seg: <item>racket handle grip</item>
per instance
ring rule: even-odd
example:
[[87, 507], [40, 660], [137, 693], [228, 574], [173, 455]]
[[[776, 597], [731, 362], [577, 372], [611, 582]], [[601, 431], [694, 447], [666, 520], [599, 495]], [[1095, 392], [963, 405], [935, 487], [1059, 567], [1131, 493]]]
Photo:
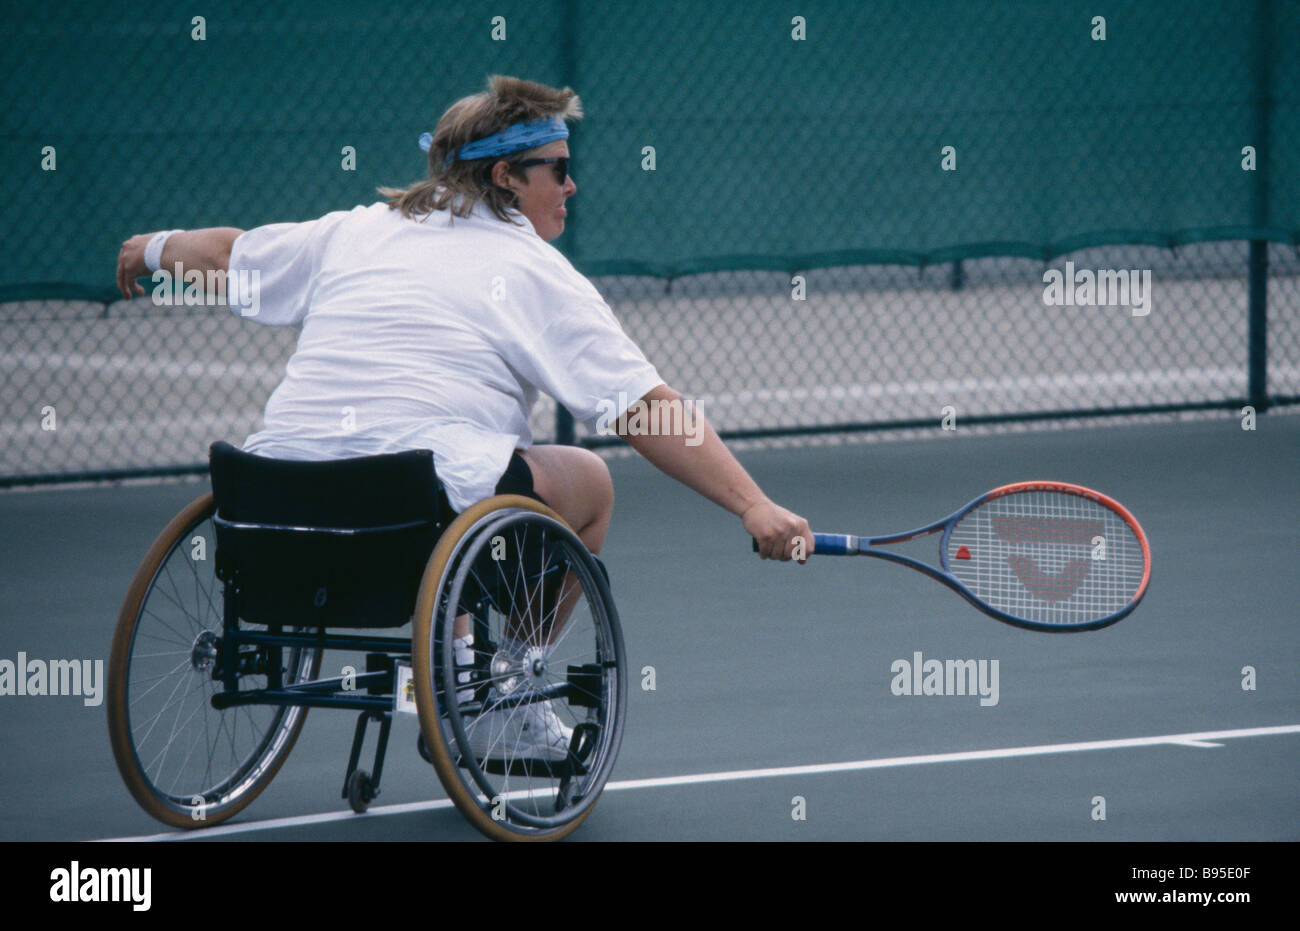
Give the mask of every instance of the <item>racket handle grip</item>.
[[825, 555], [856, 555], [859, 551], [859, 538], [855, 535], [814, 533], [815, 553]]
[[[825, 555], [856, 555], [859, 551], [858, 537], [853, 535], [837, 534], [814, 533], [814, 554]], [[759, 552], [759, 545], [756, 539], [751, 538], [753, 552]]]

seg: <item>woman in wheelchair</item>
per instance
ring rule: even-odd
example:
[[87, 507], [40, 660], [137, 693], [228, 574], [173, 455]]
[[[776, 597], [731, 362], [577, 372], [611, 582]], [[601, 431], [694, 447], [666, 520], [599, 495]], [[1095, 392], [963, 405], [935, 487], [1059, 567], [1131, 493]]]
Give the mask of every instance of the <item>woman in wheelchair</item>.
[[[607, 776], [621, 737], [625, 688], [621, 636], [599, 556], [613, 513], [614, 489], [604, 460], [580, 447], [533, 444], [528, 418], [541, 390], [594, 430], [604, 421], [655, 466], [738, 517], [764, 558], [791, 560], [798, 538], [812, 543], [807, 521], [767, 499], [694, 405], [691, 432], [638, 429], [637, 412], [684, 404], [621, 327], [595, 288], [550, 243], [564, 231], [567, 200], [575, 194], [566, 122], [583, 115], [574, 92], [497, 75], [485, 91], [456, 101], [419, 141], [428, 154], [428, 178], [403, 189], [380, 189], [386, 200], [304, 222], [140, 234], [122, 244], [117, 279], [124, 297], [144, 293], [136, 279], [158, 269], [220, 274], [231, 310], [261, 325], [301, 327], [298, 344], [265, 410], [264, 426], [238, 449], [213, 446], [213, 489], [164, 530], [136, 577], [115, 638], [116, 690], [110, 683], [110, 725], [119, 766], [137, 801], [168, 823], [195, 826], [234, 814], [265, 786], [291, 747], [308, 707], [361, 708], [345, 792], [359, 811], [377, 791], [389, 718], [408, 658], [425, 751], [456, 804], [490, 837], [562, 837], [586, 817]], [[175, 637], [185, 662], [144, 678], [141, 639], [173, 579], [173, 571], [208, 591], [183, 618], [194, 634]], [[192, 713], [159, 694], [188, 692], [168, 676], [194, 675], [202, 714], [226, 714], [183, 749], [157, 725]], [[316, 679], [322, 651], [364, 649], [368, 668], [351, 695], [334, 679]], [[217, 543], [215, 578], [203, 577], [180, 543], [210, 530]], [[355, 767], [367, 719], [381, 720], [380, 747], [373, 777]], [[412, 621], [412, 639], [334, 636], [328, 628], [397, 626]], [[234, 746], [231, 713], [268, 712], [245, 751]], [[231, 760], [225, 780], [212, 777], [213, 731], [222, 729]], [[190, 759], [206, 754], [202, 776]]]

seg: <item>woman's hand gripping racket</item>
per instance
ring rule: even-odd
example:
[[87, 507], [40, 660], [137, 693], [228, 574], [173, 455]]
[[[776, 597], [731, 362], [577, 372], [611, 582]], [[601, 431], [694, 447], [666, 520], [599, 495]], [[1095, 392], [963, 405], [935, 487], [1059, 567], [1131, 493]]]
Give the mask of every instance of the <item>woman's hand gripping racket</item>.
[[[942, 520], [909, 532], [869, 538], [842, 534], [814, 534], [814, 555], [862, 555], [890, 560], [916, 569], [947, 585], [980, 610], [1008, 624], [1040, 631], [1064, 632], [1099, 629], [1126, 617], [1144, 597], [1150, 577], [1150, 555], [1147, 537], [1133, 516], [1120, 503], [1095, 491], [1072, 484], [1042, 481], [1008, 484], [985, 493]], [[941, 532], [939, 568], [879, 547]]]

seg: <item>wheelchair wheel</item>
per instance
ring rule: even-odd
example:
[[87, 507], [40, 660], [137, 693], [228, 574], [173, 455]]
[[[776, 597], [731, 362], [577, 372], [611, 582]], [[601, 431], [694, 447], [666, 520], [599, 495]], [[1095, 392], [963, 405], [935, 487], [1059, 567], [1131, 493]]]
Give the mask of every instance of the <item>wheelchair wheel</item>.
[[[160, 534], [137, 570], [121, 610], [110, 653], [107, 709], [110, 738], [118, 768], [133, 798], [152, 816], [173, 827], [196, 828], [220, 823], [245, 807], [268, 785], [288, 755], [302, 727], [307, 709], [300, 707], [238, 706], [218, 711], [210, 700], [223, 684], [212, 676], [223, 630], [223, 586], [216, 576], [212, 494], [206, 494], [192, 502]], [[315, 678], [320, 662], [320, 650], [291, 649], [283, 652], [283, 680], [286, 684]], [[266, 686], [266, 669], [258, 669], [258, 657], [252, 654], [243, 662], [249, 672], [239, 675], [240, 688], [258, 688]]]
[[[621, 742], [626, 700], [626, 671], [621, 629], [603, 568], [556, 513], [533, 499], [500, 495], [472, 506], [447, 529], [430, 559], [418, 597], [413, 628], [412, 663], [421, 730], [437, 773], [452, 800], [478, 830], [498, 840], [557, 840], [573, 832], [590, 813], [609, 776]], [[468, 622], [473, 644], [452, 647]]]

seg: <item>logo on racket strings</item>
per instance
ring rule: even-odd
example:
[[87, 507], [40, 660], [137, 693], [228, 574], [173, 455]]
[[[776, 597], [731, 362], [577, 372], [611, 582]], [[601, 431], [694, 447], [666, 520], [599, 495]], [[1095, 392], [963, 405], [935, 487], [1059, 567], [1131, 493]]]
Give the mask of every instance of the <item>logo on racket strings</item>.
[[1024, 587], [1037, 598], [1052, 603], [1067, 599], [1076, 593], [1088, 575], [1092, 561], [1089, 551], [1098, 537], [1104, 539], [1102, 522], [1094, 520], [1071, 520], [1055, 518], [1009, 517], [993, 516], [992, 523], [996, 534], [1004, 543], [1018, 545], [1078, 546], [1082, 548], [1082, 556], [1067, 560], [1059, 571], [1054, 573], [1044, 570], [1034, 557], [1021, 553], [1006, 556], [1008, 567]]

